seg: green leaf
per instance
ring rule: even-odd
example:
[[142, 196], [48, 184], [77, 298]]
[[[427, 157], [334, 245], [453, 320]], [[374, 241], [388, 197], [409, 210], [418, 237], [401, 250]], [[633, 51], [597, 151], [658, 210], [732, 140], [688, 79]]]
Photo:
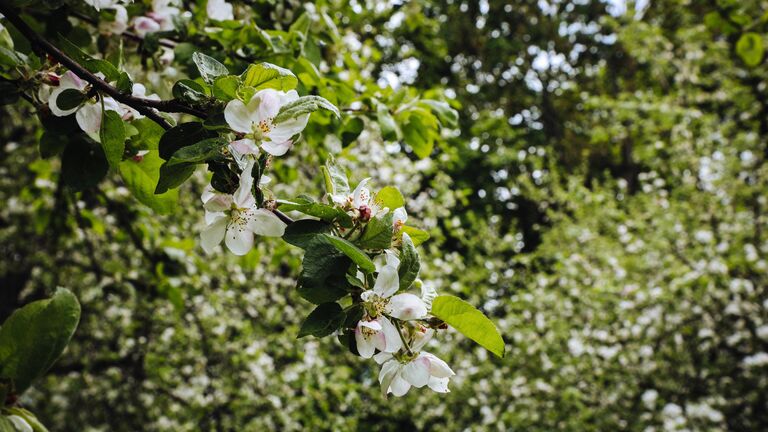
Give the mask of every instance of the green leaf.
[[322, 169], [324, 177], [326, 192], [333, 195], [341, 195], [346, 196], [350, 194], [350, 188], [347, 176], [344, 170], [336, 164], [334, 159], [329, 158], [326, 162]]
[[64, 183], [76, 190], [83, 190], [95, 186], [105, 177], [109, 170], [109, 166], [102, 148], [100, 144], [83, 134], [73, 136], [62, 155], [62, 162], [61, 175]]
[[48, 432], [47, 428], [41, 423], [33, 413], [25, 409], [18, 407], [11, 407], [7, 409], [8, 413], [12, 415], [16, 415], [24, 419], [32, 428], [33, 432]]
[[341, 226], [351, 228], [353, 224], [351, 217], [344, 210], [332, 206], [316, 202], [305, 196], [300, 196], [291, 201], [287, 201], [279, 200], [280, 209], [284, 211], [298, 211], [307, 215], [316, 217], [328, 222], [338, 222]]
[[343, 123], [341, 129], [339, 130], [340, 138], [341, 136], [342, 147], [346, 147], [356, 140], [362, 132], [365, 124], [363, 120], [359, 117], [347, 117]]
[[0, 432], [18, 432], [13, 424], [8, 417], [6, 417], [2, 415], [0, 415]]
[[178, 125], [166, 131], [159, 140], [159, 154], [161, 158], [166, 160], [170, 159], [173, 154], [181, 148], [204, 140], [210, 138], [218, 137], [218, 134], [205, 128], [201, 122], [186, 122]]
[[338, 250], [343, 253], [348, 257], [364, 272], [369, 273], [373, 273], [376, 269], [375, 265], [368, 255], [346, 239], [332, 235], [326, 234], [322, 234], [321, 237], [329, 242]]
[[[116, 84], [116, 88], [122, 93], [127, 94], [132, 94], [133, 88], [133, 82], [130, 77], [126, 72], [121, 72], [118, 79]], [[121, 43], [122, 45], [122, 40]]]
[[236, 76], [228, 75], [226, 76], [218, 77], [215, 81], [212, 88], [213, 96], [220, 100], [227, 102], [236, 98], [237, 96], [237, 90], [240, 85], [240, 79]]
[[443, 101], [424, 99], [419, 102], [419, 104], [428, 108], [436, 115], [442, 126], [452, 128], [458, 127], [458, 121], [459, 117], [458, 112], [447, 103]]
[[122, 161], [119, 165], [119, 171], [126, 185], [137, 200], [151, 208], [156, 212], [162, 214], [170, 213], [175, 207], [178, 197], [178, 190], [171, 190], [161, 194], [154, 194], [160, 177], [160, 168], [163, 162], [158, 155], [158, 151], [150, 150], [148, 153], [140, 157], [133, 158]]
[[178, 187], [186, 181], [194, 172], [196, 168], [196, 164], [181, 164], [172, 166], [168, 166], [168, 162], [161, 164], [159, 172], [159, 178], [154, 193], [157, 195], [162, 194], [170, 190]]
[[63, 37], [62, 36], [59, 46], [66, 54], [74, 59], [90, 72], [97, 73], [101, 72], [105, 76], [105, 80], [109, 82], [119, 80], [121, 73], [113, 64], [106, 60], [93, 58], [88, 54], [83, 51], [75, 44]]
[[431, 155], [434, 145], [435, 138], [437, 135], [437, 119], [430, 113], [423, 110], [421, 111], [412, 111], [402, 127], [403, 137], [406, 143], [412, 148], [414, 153], [420, 158], [425, 158]]
[[408, 226], [402, 226], [400, 229], [401, 232], [405, 234], [406, 233], [409, 235], [414, 245], [417, 246], [421, 244], [430, 238], [429, 233], [420, 229]]
[[499, 357], [504, 357], [505, 346], [504, 342], [498, 330], [491, 320], [473, 306], [465, 301], [457, 297], [449, 295], [442, 295], [435, 298], [432, 305], [431, 314], [453, 327], [461, 333]]
[[752, 32], [747, 32], [742, 35], [737, 42], [736, 47], [736, 52], [748, 67], [754, 67], [758, 65], [762, 62], [764, 51], [764, 47], [762, 38], [759, 34]]
[[206, 83], [213, 84], [216, 78], [220, 76], [228, 75], [230, 73], [225, 66], [215, 59], [200, 52], [195, 52], [192, 56], [193, 61], [197, 67], [200, 74]]
[[283, 240], [290, 244], [301, 248], [306, 249], [309, 243], [319, 235], [332, 232], [332, 225], [326, 222], [312, 219], [301, 219], [287, 226], [283, 236]]
[[172, 166], [187, 163], [202, 163], [221, 154], [221, 149], [228, 145], [228, 141], [222, 137], [217, 137], [204, 140], [188, 146], [181, 148], [175, 152], [167, 162], [167, 166]]
[[319, 96], [312, 95], [310, 96], [303, 96], [281, 107], [278, 113], [273, 120], [273, 124], [278, 124], [298, 117], [302, 115], [311, 113], [320, 109], [331, 111], [337, 118], [340, 118], [340, 113], [337, 107], [327, 100]]
[[420, 269], [420, 259], [417, 251], [410, 237], [407, 233], [402, 233], [402, 244], [400, 256], [400, 264], [398, 269], [398, 273], [400, 286], [400, 290], [404, 290], [408, 289], [418, 276]]
[[302, 324], [297, 338], [300, 338], [309, 335], [320, 337], [328, 336], [340, 328], [343, 323], [346, 316], [338, 303], [332, 302], [320, 304], [310, 313]]
[[43, 159], [48, 159], [61, 153], [66, 148], [68, 141], [67, 136], [53, 133], [49, 131], [45, 131], [40, 138], [39, 148], [40, 154]]
[[243, 86], [252, 87], [256, 90], [268, 88], [284, 91], [288, 91], [296, 88], [298, 81], [296, 77], [290, 70], [268, 63], [251, 64], [240, 77]]
[[174, 83], [172, 90], [173, 97], [182, 101], [190, 103], [198, 103], [207, 99], [206, 91], [204, 87], [195, 81], [187, 79], [183, 79]]
[[393, 219], [392, 212], [388, 212], [382, 217], [376, 217], [371, 219], [367, 224], [363, 233], [357, 242], [359, 246], [365, 249], [388, 249], [391, 245], [393, 233]]
[[117, 112], [110, 110], [104, 110], [102, 113], [102, 119], [100, 131], [100, 140], [107, 160], [111, 168], [117, 169], [125, 151], [125, 129], [123, 121]]
[[315, 304], [335, 301], [347, 295], [347, 289], [348, 284], [345, 277], [346, 271], [351, 263], [350, 259], [340, 252], [332, 244], [319, 237], [311, 241], [307, 246], [302, 265], [302, 270], [298, 282], [298, 292], [305, 299]]
[[34, 380], [42, 376], [55, 362], [61, 355], [75, 331], [80, 319], [80, 306], [76, 297], [69, 291], [60, 287], [51, 298], [33, 302], [17, 310], [8, 318], [0, 329], [0, 377], [13, 380], [16, 392], [20, 394], [28, 388]]
[[396, 122], [390, 112], [387, 106], [381, 103], [376, 103], [376, 114], [382, 137], [385, 141], [394, 141], [400, 139], [401, 132]]
[[60, 109], [64, 111], [73, 109], [78, 107], [88, 98], [83, 92], [77, 89], [71, 88], [70, 89], [66, 89], [61, 92], [56, 99], [56, 106]]
[[405, 202], [404, 198], [401, 193], [396, 187], [392, 186], [387, 186], [378, 192], [375, 197], [375, 201], [382, 207], [388, 207], [391, 211], [405, 206]]

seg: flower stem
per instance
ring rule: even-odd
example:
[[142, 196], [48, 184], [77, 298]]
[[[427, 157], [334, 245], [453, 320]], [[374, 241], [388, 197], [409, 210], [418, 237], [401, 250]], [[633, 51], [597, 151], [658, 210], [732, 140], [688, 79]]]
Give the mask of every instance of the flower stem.
[[409, 344], [405, 338], [401, 328], [399, 320], [389, 317], [390, 319], [394, 324], [396, 328], [400, 338], [404, 345], [408, 354], [413, 356], [413, 353]]

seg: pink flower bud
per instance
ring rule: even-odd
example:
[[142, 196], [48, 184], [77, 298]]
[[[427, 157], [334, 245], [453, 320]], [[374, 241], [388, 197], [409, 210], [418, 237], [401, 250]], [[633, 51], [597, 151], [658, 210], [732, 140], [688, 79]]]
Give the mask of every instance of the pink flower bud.
[[372, 211], [370, 207], [366, 205], [362, 205], [357, 209], [360, 213], [360, 219], [367, 222], [371, 218], [372, 214]]

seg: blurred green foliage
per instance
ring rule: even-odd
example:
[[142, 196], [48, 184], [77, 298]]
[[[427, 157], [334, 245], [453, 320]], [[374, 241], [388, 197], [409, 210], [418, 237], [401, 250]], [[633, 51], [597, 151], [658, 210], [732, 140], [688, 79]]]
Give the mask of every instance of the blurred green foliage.
[[[492, 317], [507, 341], [506, 358], [497, 359], [454, 332], [432, 349], [458, 372], [447, 395], [412, 392], [402, 399], [383, 399], [376, 384], [377, 368], [351, 355], [334, 339], [297, 338], [302, 318], [312, 309], [294, 289], [302, 251], [278, 240], [264, 239], [246, 257], [204, 255], [195, 241], [203, 220], [198, 196], [207, 179], [201, 169], [180, 189], [176, 211], [161, 217], [132, 198], [117, 175], [76, 193], [63, 184], [59, 160], [39, 158], [48, 148], [31, 105], [22, 102], [2, 107], [0, 162], [0, 251], [0, 319], [19, 306], [64, 286], [76, 293], [82, 304], [82, 322], [64, 358], [21, 401], [53, 430], [523, 430], [752, 431], [768, 429], [768, 327], [766, 186], [768, 145], [768, 93], [762, 48], [767, 28], [763, 2], [661, 0], [652, 2], [550, 1], [323, 1], [304, 5], [292, 0], [256, 0], [236, 5], [255, 25], [207, 33], [199, 8], [175, 50], [174, 66], [161, 65], [150, 39], [139, 47], [126, 41], [126, 49], [143, 50], [144, 60], [125, 67], [160, 94], [170, 94], [170, 74], [192, 74], [192, 47], [201, 45], [234, 71], [262, 58], [296, 72], [304, 95], [311, 89], [344, 109], [343, 128], [328, 115], [313, 116], [302, 142], [273, 166], [274, 193], [286, 197], [323, 189], [321, 172], [310, 169], [332, 154], [344, 162], [354, 183], [371, 175], [379, 185], [396, 184], [404, 193], [409, 214], [432, 234], [422, 253], [422, 278], [444, 292], [462, 296]], [[416, 97], [446, 101], [460, 112], [459, 119], [443, 118], [438, 107], [422, 118], [423, 108], [409, 102]], [[98, 38], [99, 47], [114, 44], [120, 38]], [[90, 37], [72, 26], [70, 39]]]

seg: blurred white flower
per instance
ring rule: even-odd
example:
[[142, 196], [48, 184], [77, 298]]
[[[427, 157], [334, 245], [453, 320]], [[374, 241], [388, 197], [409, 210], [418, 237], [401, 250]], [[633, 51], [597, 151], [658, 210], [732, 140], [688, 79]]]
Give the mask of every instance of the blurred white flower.
[[207, 14], [210, 19], [219, 21], [230, 20], [234, 20], [233, 7], [230, 3], [223, 0], [207, 0], [206, 10]]

